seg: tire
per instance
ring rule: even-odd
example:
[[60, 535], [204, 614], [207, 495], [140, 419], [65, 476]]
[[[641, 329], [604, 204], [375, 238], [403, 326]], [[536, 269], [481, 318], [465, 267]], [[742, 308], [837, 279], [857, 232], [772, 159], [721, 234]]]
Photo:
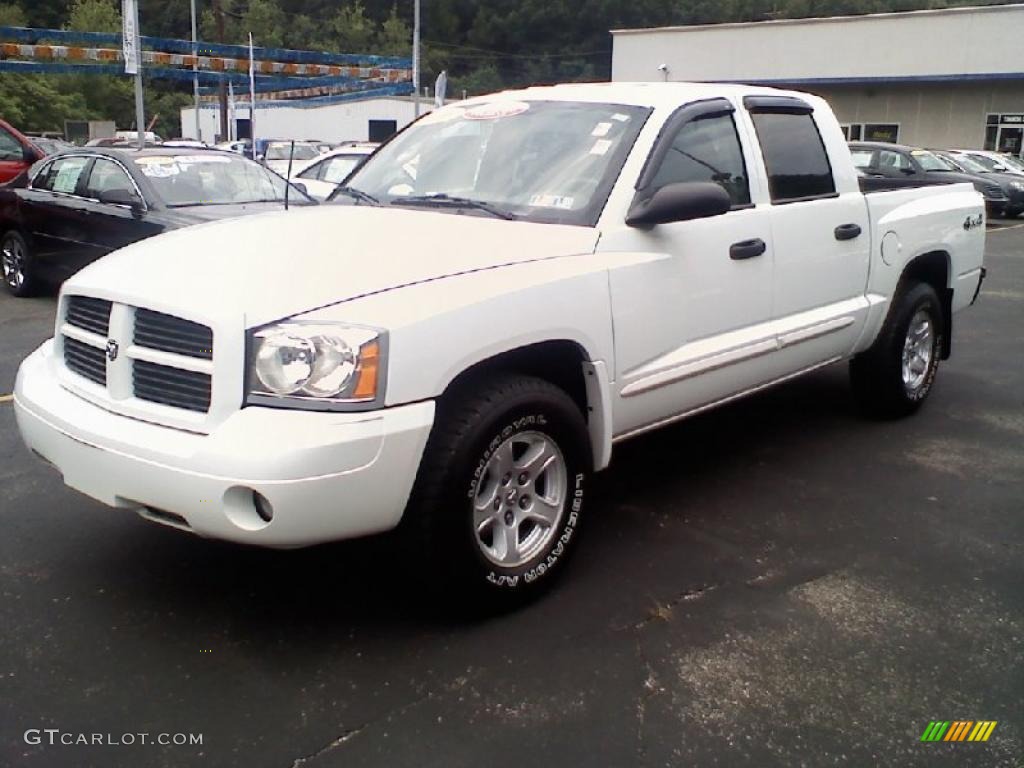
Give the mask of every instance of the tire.
[[483, 610], [503, 609], [537, 595], [552, 583], [575, 544], [592, 466], [588, 434], [580, 409], [563, 390], [539, 378], [510, 374], [490, 378], [481, 385], [448, 394], [440, 401], [433, 431], [427, 445], [403, 527], [411, 534], [405, 540], [415, 548], [413, 561], [427, 569], [426, 575], [436, 585]]
[[24, 237], [18, 231], [10, 230], [0, 238], [0, 275], [7, 290], [16, 297], [24, 297], [32, 295], [35, 289], [36, 283], [31, 266], [31, 257], [28, 245]]
[[886, 418], [897, 418], [911, 414], [919, 408], [932, 390], [937, 370], [945, 329], [944, 316], [938, 296], [932, 285], [914, 282], [897, 288], [895, 300], [879, 336], [870, 349], [853, 359], [850, 365], [851, 382], [857, 399], [863, 410], [870, 415]]

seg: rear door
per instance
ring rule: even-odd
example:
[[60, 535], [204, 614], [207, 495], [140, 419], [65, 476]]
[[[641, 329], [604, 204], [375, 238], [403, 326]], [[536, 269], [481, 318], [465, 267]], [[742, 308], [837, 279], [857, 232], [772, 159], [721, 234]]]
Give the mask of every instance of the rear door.
[[[865, 319], [868, 305], [865, 295], [870, 257], [870, 227], [867, 206], [854, 178], [843, 178], [843, 188], [838, 188], [829, 155], [848, 151], [830, 114], [822, 132], [813, 107], [799, 98], [770, 96], [744, 99], [758, 139], [769, 188], [771, 227], [775, 255], [773, 316], [782, 360], [790, 373], [805, 369], [847, 354], [853, 347]], [[830, 138], [828, 150], [823, 135]]]

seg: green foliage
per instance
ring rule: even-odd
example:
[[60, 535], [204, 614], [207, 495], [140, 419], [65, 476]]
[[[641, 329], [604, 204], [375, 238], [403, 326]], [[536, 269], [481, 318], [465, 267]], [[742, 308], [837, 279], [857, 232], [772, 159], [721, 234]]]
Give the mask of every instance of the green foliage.
[[114, 5], [113, 0], [73, 0], [66, 27], [70, 30], [115, 33], [121, 31], [122, 23], [119, 7]]
[[11, 3], [0, 3], [0, 26], [11, 26], [20, 27], [27, 26], [28, 22], [28, 17], [19, 5]]

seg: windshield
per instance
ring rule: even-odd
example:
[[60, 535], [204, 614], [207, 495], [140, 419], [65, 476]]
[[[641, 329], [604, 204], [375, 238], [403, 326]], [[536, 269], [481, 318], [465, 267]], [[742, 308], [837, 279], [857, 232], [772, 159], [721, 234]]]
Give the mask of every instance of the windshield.
[[971, 163], [981, 166], [985, 170], [994, 171], [1003, 164], [989, 157], [972, 153], [969, 155], [957, 155], [958, 160], [964, 159]]
[[961, 154], [957, 154], [954, 161], [966, 171], [970, 173], [990, 173], [992, 168], [978, 161], [974, 156], [969, 156]]
[[[269, 145], [265, 155], [266, 160], [286, 160], [290, 157], [291, 147], [290, 143], [277, 143]], [[294, 160], [308, 160], [318, 156], [319, 152], [314, 146], [295, 144], [293, 156]]]
[[[479, 208], [459, 207], [459, 198], [487, 204], [491, 211], [532, 221], [586, 225], [595, 224], [623, 162], [649, 113], [647, 108], [599, 103], [497, 100], [444, 107], [425, 116], [380, 149], [374, 156], [348, 179], [348, 185], [391, 205], [416, 205], [416, 198], [444, 196], [457, 199], [438, 209], [484, 214]], [[353, 204], [351, 198], [338, 201]]]
[[945, 158], [928, 151], [922, 150], [916, 150], [911, 153], [924, 171], [939, 171], [943, 172], [954, 171], [959, 171], [955, 164]]
[[[151, 155], [134, 158], [135, 163], [165, 204], [171, 207], [198, 205], [216, 205], [284, 201], [285, 181], [260, 165], [239, 156], [223, 153], [205, 152], [193, 155]], [[307, 198], [293, 188], [289, 195], [297, 203], [308, 202]]]

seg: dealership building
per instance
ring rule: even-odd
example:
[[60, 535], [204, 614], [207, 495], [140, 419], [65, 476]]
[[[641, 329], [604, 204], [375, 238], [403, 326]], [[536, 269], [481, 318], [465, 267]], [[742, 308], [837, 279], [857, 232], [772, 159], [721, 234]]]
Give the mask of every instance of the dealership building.
[[829, 99], [849, 139], [892, 141], [930, 147], [992, 149], [1021, 155], [1024, 136], [1024, 4], [852, 16], [613, 31], [612, 79], [616, 81], [662, 81], [740, 82], [809, 91]]

